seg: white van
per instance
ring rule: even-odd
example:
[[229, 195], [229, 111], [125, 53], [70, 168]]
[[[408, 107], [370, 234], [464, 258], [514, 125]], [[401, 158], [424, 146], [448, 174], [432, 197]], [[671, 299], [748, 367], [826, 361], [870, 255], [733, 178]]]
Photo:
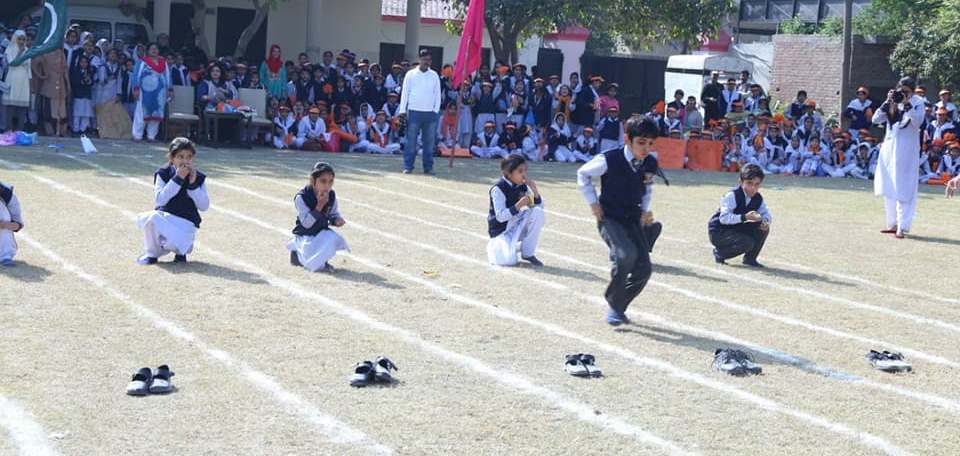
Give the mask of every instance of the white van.
[[675, 90], [682, 89], [686, 97], [695, 96], [699, 104], [701, 100], [701, 92], [704, 86], [709, 80], [712, 71], [719, 71], [721, 84], [729, 78], [739, 79], [740, 72], [746, 70], [753, 74], [753, 66], [751, 62], [722, 54], [696, 54], [694, 55], [675, 55], [669, 57], [664, 77], [664, 99], [668, 102], [673, 101]]
[[[123, 15], [117, 8], [86, 6], [75, 6], [69, 5], [68, 12], [69, 24], [79, 24], [82, 31], [91, 31], [97, 39], [105, 38], [112, 42], [116, 39], [122, 39], [125, 43], [130, 44], [139, 42], [146, 43], [151, 40], [147, 28], [133, 17]], [[37, 13], [38, 18], [42, 10]]]

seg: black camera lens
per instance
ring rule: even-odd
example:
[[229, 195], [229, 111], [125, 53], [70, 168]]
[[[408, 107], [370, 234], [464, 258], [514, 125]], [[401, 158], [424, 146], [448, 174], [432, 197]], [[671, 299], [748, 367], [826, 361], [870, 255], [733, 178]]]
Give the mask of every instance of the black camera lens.
[[895, 103], [899, 103], [903, 102], [904, 98], [904, 94], [900, 91], [898, 90], [893, 93], [892, 99]]

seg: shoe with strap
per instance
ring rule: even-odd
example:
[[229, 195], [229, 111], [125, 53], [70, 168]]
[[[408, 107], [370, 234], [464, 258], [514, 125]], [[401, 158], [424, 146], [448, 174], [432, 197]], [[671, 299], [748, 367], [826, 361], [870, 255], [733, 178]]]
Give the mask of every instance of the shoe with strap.
[[388, 358], [384, 356], [379, 356], [374, 366], [374, 377], [377, 382], [386, 383], [392, 383], [394, 379], [389, 371], [393, 370], [395, 371], [399, 370], [395, 364]]

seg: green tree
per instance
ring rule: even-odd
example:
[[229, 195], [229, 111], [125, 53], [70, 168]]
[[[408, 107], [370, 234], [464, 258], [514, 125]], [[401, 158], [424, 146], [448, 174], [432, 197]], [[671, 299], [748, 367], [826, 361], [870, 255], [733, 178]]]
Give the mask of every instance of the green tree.
[[[602, 43], [609, 44], [620, 40], [632, 47], [649, 46], [656, 43], [679, 43], [686, 45], [698, 43], [702, 33], [715, 33], [719, 28], [724, 17], [735, 9], [735, 0], [674, 0], [667, 2], [648, 0], [486, 0], [485, 23], [496, 59], [509, 63], [517, 62], [518, 44], [533, 35], [541, 35], [576, 23], [591, 30], [602, 30], [604, 35]], [[453, 0], [453, 5], [460, 18], [464, 17], [469, 0]], [[462, 25], [454, 20], [446, 24], [452, 33], [459, 34]]]

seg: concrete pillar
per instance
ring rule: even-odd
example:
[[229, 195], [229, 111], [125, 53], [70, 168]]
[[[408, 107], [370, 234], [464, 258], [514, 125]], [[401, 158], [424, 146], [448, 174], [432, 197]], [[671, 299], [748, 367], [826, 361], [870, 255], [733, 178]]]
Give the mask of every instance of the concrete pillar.
[[306, 44], [305, 49], [310, 58], [311, 62], [320, 62], [322, 58], [322, 53], [324, 52], [321, 33], [323, 29], [322, 25], [323, 13], [323, 0], [308, 0], [307, 16], [306, 21]]
[[153, 23], [153, 28], [155, 35], [164, 34], [170, 34], [170, 28], [171, 0], [154, 0]]
[[406, 59], [413, 63], [418, 61], [419, 39], [421, 12], [421, 4], [420, 0], [407, 0], [407, 5], [405, 23], [405, 43], [404, 54]]

